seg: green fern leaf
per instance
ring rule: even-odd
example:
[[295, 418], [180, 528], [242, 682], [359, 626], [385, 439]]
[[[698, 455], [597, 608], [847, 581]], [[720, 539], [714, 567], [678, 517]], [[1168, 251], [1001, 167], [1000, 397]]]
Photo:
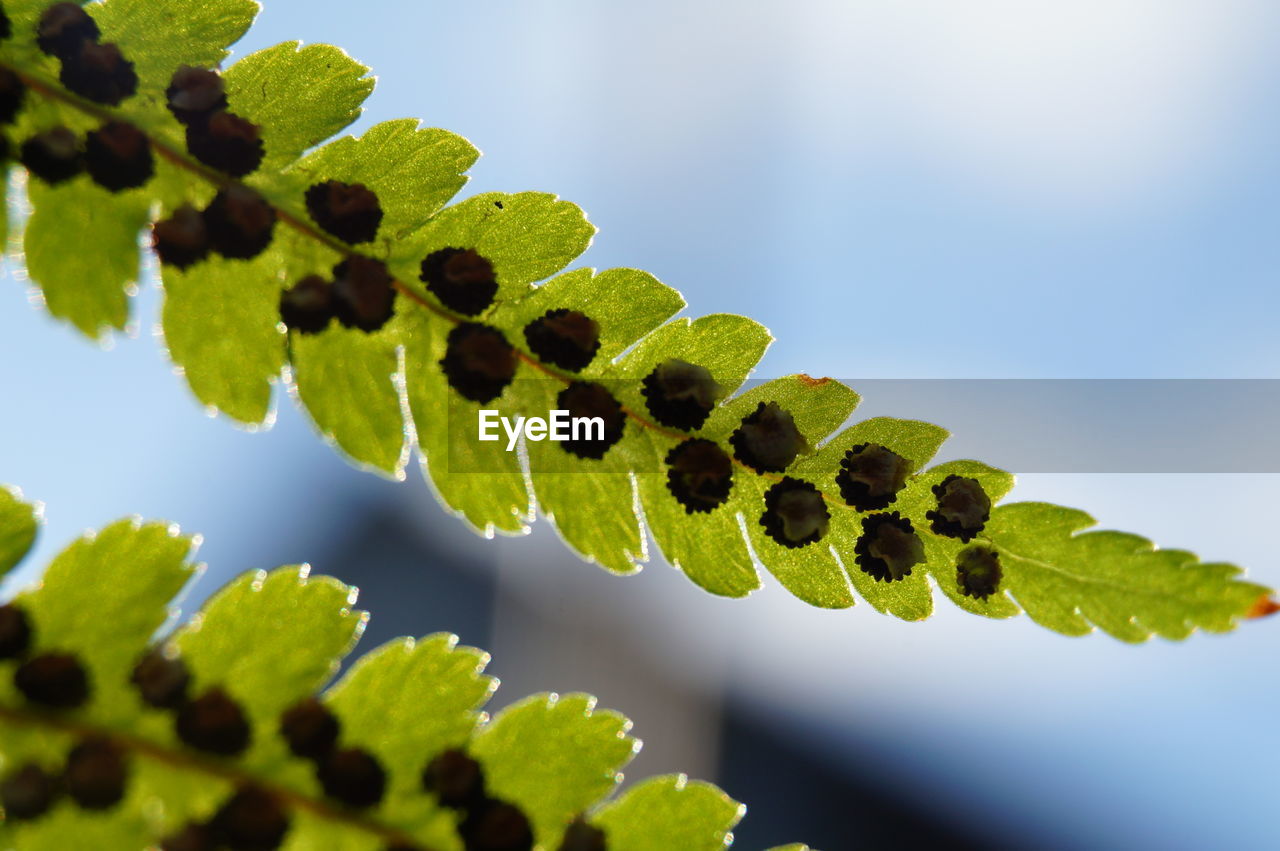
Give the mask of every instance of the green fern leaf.
[[176, 634], [173, 641], [197, 682], [224, 683], [250, 716], [265, 725], [271, 724], [297, 695], [316, 691], [335, 674], [342, 658], [351, 650], [363, 629], [366, 614], [353, 610], [354, 590], [328, 577], [310, 577], [308, 568], [294, 568], [246, 573], [219, 591], [202, 609], [200, 615]]
[[384, 239], [391, 247], [426, 224], [467, 182], [466, 172], [478, 159], [479, 151], [466, 139], [444, 130], [420, 127], [417, 120], [402, 119], [378, 123], [359, 137], [343, 137], [325, 145], [293, 165], [285, 176], [292, 179], [298, 193], [319, 180], [337, 180], [365, 185], [377, 195], [386, 221], [396, 223], [396, 228], [387, 232]]
[[[88, 182], [50, 188], [33, 181], [28, 195], [34, 209], [25, 228], [25, 252], [28, 271], [39, 283], [50, 314], [70, 322], [89, 337], [98, 337], [107, 329], [123, 330], [128, 318], [127, 290], [139, 279], [138, 233], [148, 220], [148, 201], [133, 194], [110, 196]], [[67, 251], [67, 243], [96, 246], [94, 252]]]
[[[481, 709], [497, 688], [497, 680], [482, 673], [490, 660], [487, 654], [473, 648], [457, 646], [457, 637], [439, 632], [416, 641], [408, 638], [389, 643], [362, 656], [332, 689], [330, 705], [355, 740], [369, 747], [385, 759], [389, 769], [409, 775], [419, 767], [413, 762], [415, 753], [435, 753], [464, 746], [474, 734], [483, 717]], [[427, 704], [434, 710], [425, 716], [420, 709]], [[385, 686], [393, 682], [401, 685], [396, 690]]]
[[397, 348], [393, 340], [351, 329], [332, 329], [331, 333], [299, 338], [291, 342], [289, 354], [293, 381], [300, 399], [320, 432], [331, 439], [352, 459], [391, 474], [399, 473], [407, 460], [407, 437], [396, 379], [399, 369]]
[[257, 179], [249, 181], [269, 189], [277, 179], [279, 169], [295, 161], [305, 151], [343, 129], [360, 116], [361, 105], [373, 90], [374, 81], [367, 76], [369, 69], [335, 47], [328, 45], [302, 45], [298, 42], [287, 42], [254, 53], [233, 64], [225, 75], [227, 99], [237, 113], [264, 128], [265, 157]]
[[4, 576], [24, 557], [34, 544], [37, 535], [39, 515], [36, 507], [23, 501], [20, 493], [14, 489], [0, 488], [0, 577]]
[[1157, 549], [1143, 537], [1110, 531], [1084, 531], [1093, 525], [1093, 519], [1083, 512], [1041, 503], [1018, 503], [999, 507], [992, 515], [990, 538], [1000, 549], [1009, 574], [1007, 590], [1035, 622], [1066, 634], [1085, 634], [1095, 626], [1123, 641], [1141, 642], [1153, 635], [1181, 640], [1198, 628], [1214, 633], [1232, 630], [1237, 618], [1269, 593], [1267, 588], [1238, 580], [1241, 571], [1232, 565], [1202, 563], [1190, 552]]
[[[738, 392], [772, 339], [762, 326], [740, 316], [671, 319], [685, 305], [679, 294], [639, 270], [565, 270], [589, 245], [596, 231], [577, 206], [546, 193], [486, 193], [449, 205], [478, 154], [466, 139], [407, 120], [381, 123], [359, 137], [330, 138], [356, 119], [374, 84], [368, 69], [335, 47], [288, 42], [253, 54], [201, 82], [210, 101], [198, 110], [167, 104], [170, 76], [180, 64], [216, 65], [253, 15], [248, 0], [111, 0], [86, 7], [137, 70], [137, 91], [118, 98], [61, 79], [60, 60], [35, 49], [34, 23], [44, 3], [9, 3], [14, 35], [0, 46], [0, 63], [21, 75], [28, 93], [10, 135], [19, 140], [60, 126], [82, 136], [113, 120], [142, 131], [156, 164], [141, 185], [111, 193], [84, 176], [32, 175], [25, 243], [27, 265], [50, 310], [93, 337], [127, 322], [127, 293], [138, 272], [136, 236], [149, 217], [182, 214], [207, 258], [176, 256], [154, 227], [165, 295], [162, 326], [171, 357], [202, 404], [252, 426], [271, 423], [274, 385], [282, 380], [325, 437], [354, 463], [398, 479], [415, 451], [441, 502], [482, 533], [519, 533], [541, 512], [573, 550], [614, 574], [634, 573], [645, 559], [648, 536], [695, 583], [715, 594], [743, 597], [762, 585], [761, 570], [814, 607], [846, 608], [860, 597], [880, 612], [915, 621], [931, 615], [935, 588], [966, 612], [1003, 619], [1025, 610], [1040, 624], [1071, 635], [1099, 628], [1125, 640], [1183, 637], [1196, 627], [1217, 632], [1268, 609], [1269, 590], [1240, 580], [1238, 571], [1115, 533], [1075, 534], [1091, 521], [1077, 511], [1033, 506], [994, 507], [1012, 488], [1012, 476], [972, 460], [927, 467], [947, 433], [930, 424], [883, 418], [847, 425], [858, 396], [838, 382], [795, 375]], [[511, 418], [545, 416], [573, 386], [617, 415], [616, 434], [590, 455], [557, 443], [523, 440], [520, 452], [474, 438], [480, 409]], [[716, 388], [699, 419], [682, 424], [654, 412], [646, 383], [678, 361], [703, 369]], [[480, 333], [492, 356], [469, 391], [447, 373], [453, 335]], [[571, 311], [577, 330], [551, 341], [578, 352], [551, 352], [542, 323]], [[743, 440], [779, 457], [763, 462]], [[695, 498], [676, 490], [695, 486], [713, 489]]]
[[217, 66], [228, 56], [227, 48], [246, 32], [256, 16], [259, 6], [252, 0], [119, 0], [89, 8], [102, 31], [104, 40], [117, 43], [134, 64], [142, 85], [144, 95], [160, 96], [174, 71], [181, 65]]
[[504, 301], [527, 294], [532, 283], [559, 272], [589, 247], [595, 231], [580, 208], [551, 194], [535, 192], [507, 193], [490, 192], [475, 196], [442, 210], [420, 229], [392, 246], [392, 267], [406, 270], [401, 280], [417, 281], [419, 264], [426, 255], [446, 247], [471, 246], [492, 263], [499, 283], [498, 300]]
[[265, 421], [271, 409], [272, 388], [285, 362], [284, 337], [277, 328], [276, 315], [280, 287], [273, 268], [280, 260], [275, 256], [264, 256], [243, 264], [217, 258], [181, 272], [166, 266], [162, 271], [165, 299], [162, 311], [163, 336], [173, 362], [180, 368], [195, 396], [207, 406], [249, 425]]
[[621, 779], [620, 769], [638, 750], [638, 741], [626, 735], [632, 724], [619, 713], [595, 710], [595, 697], [579, 694], [564, 695], [534, 695], [502, 711], [475, 739], [472, 751], [484, 767], [487, 782], [498, 797], [518, 803], [531, 818], [537, 835], [550, 847], [558, 846], [563, 829], [575, 815], [610, 793]]
[[732, 842], [731, 830], [743, 816], [746, 808], [710, 784], [689, 780], [683, 775], [650, 778], [633, 787], [617, 801], [605, 807], [597, 821], [608, 833], [611, 851], [661, 851], [678, 848], [694, 851], [717, 851]]
[[[0, 660], [0, 799], [9, 810], [0, 824], [0, 841], [6, 848], [148, 847], [184, 833], [226, 841], [227, 831], [260, 831], [252, 847], [371, 849], [397, 845], [459, 851], [490, 817], [527, 826], [538, 848], [557, 849], [567, 831], [604, 831], [610, 848], [722, 848], [744, 808], [713, 786], [676, 777], [653, 778], [612, 799], [623, 766], [639, 747], [624, 716], [597, 708], [589, 695], [532, 695], [488, 720], [482, 710], [497, 683], [482, 673], [489, 657], [446, 634], [393, 641], [361, 657], [338, 683], [321, 692], [359, 636], [367, 616], [354, 609], [355, 589], [296, 567], [246, 573], [215, 594], [186, 624], [157, 642], [156, 633], [170, 616], [169, 601], [192, 575], [192, 539], [168, 525], [132, 519], [84, 536], [56, 557], [39, 584], [6, 604], [30, 623], [30, 640]], [[0, 488], [0, 554], [15, 560], [33, 539], [35, 511], [12, 490]], [[324, 737], [300, 718], [334, 718], [336, 733]], [[85, 672], [79, 692], [67, 681], [66, 665]], [[237, 802], [252, 801], [253, 819], [237, 812]], [[40, 801], [40, 778], [50, 780], [48, 800]], [[58, 674], [48, 662], [68, 659]]]
[[[193, 574], [193, 566], [186, 561], [194, 541], [166, 524], [140, 524], [136, 519], [120, 521], [77, 541], [57, 556], [44, 572], [39, 589], [19, 595], [17, 602], [27, 614], [38, 645], [80, 657], [96, 695], [90, 717], [105, 723], [115, 723], [131, 716], [134, 703], [125, 688], [137, 651], [170, 618], [169, 603]], [[111, 570], [109, 583], [102, 573]]]

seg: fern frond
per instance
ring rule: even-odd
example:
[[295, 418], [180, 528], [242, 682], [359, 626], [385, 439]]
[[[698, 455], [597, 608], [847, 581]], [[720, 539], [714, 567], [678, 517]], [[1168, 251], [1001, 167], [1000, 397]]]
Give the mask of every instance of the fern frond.
[[[322, 144], [356, 118], [373, 85], [367, 68], [331, 46], [287, 43], [244, 57], [220, 75], [179, 66], [214, 67], [257, 8], [245, 0], [113, 0], [88, 6], [103, 45], [116, 44], [136, 77], [136, 92], [120, 97], [129, 74], [82, 79], [82, 55], [47, 55], [36, 46], [44, 2], [8, 3], [12, 35], [0, 45], [0, 62], [14, 106], [9, 136], [32, 174], [24, 241], [27, 267], [51, 311], [93, 337], [127, 322], [127, 289], [139, 275], [136, 238], [149, 221], [161, 265], [164, 336], [170, 355], [200, 402], [246, 424], [268, 423], [280, 376], [322, 434], [355, 464], [399, 478], [415, 451], [442, 502], [483, 533], [522, 531], [540, 508], [572, 549], [611, 572], [629, 574], [646, 558], [646, 531], [692, 581], [717, 595], [744, 596], [761, 585], [760, 566], [794, 594], [817, 607], [848, 608], [859, 595], [879, 611], [916, 621], [932, 613], [934, 586], [964, 610], [999, 619], [1024, 611], [1049, 628], [1074, 635], [1097, 627], [1128, 642], [1230, 629], [1243, 617], [1265, 611], [1270, 590], [1240, 580], [1237, 570], [1111, 533], [1076, 534], [1092, 522], [1068, 509], [994, 505], [1011, 489], [1012, 476], [971, 460], [927, 467], [947, 432], [925, 423], [879, 418], [844, 427], [859, 398], [840, 383], [797, 374], [738, 392], [772, 340], [764, 327], [741, 316], [674, 317], [685, 305], [679, 294], [637, 269], [565, 270], [588, 246], [596, 230], [574, 204], [540, 193], [487, 193], [447, 206], [479, 153], [461, 137], [401, 119]], [[526, 441], [524, 455], [474, 437], [480, 409], [526, 418], [575, 407], [603, 414], [604, 438], [584, 445]], [[66, 130], [86, 141], [106, 123], [134, 147], [103, 165], [102, 141], [67, 154]]]
[[[490, 718], [482, 709], [498, 684], [483, 673], [489, 656], [445, 634], [395, 640], [360, 657], [334, 685], [324, 688], [363, 631], [367, 616], [354, 608], [356, 589], [298, 567], [247, 573], [224, 587], [181, 627], [157, 640], [156, 633], [174, 614], [169, 601], [197, 572], [190, 560], [197, 540], [172, 526], [133, 518], [83, 536], [54, 559], [39, 582], [0, 608], [0, 846], [27, 848], [187, 848], [183, 841], [236, 848], [497, 848], [722, 849], [745, 808], [712, 785], [674, 776], [651, 778], [612, 798], [624, 766], [640, 748], [624, 715], [600, 709], [590, 695], [535, 694]], [[0, 538], [5, 571], [18, 561], [33, 541], [34, 511], [16, 492], [0, 489]]]

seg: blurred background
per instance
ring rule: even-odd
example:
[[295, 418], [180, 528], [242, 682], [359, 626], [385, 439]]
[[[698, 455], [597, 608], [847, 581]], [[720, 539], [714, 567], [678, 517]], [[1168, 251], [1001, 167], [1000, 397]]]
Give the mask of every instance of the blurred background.
[[[468, 136], [485, 152], [468, 190], [550, 190], [582, 205], [602, 231], [582, 264], [644, 267], [685, 293], [692, 313], [741, 312], [765, 322], [778, 339], [756, 376], [801, 372], [856, 378], [1280, 378], [1276, 272], [1280, 265], [1279, 5], [1261, 0], [965, 0], [601, 3], [576, 0], [512, 3], [270, 2], [237, 55], [286, 39], [339, 43], [381, 78], [359, 125], [409, 115]], [[635, 578], [616, 579], [580, 562], [542, 525], [525, 538], [485, 541], [442, 512], [419, 477], [392, 483], [347, 467], [285, 398], [273, 429], [254, 435], [203, 415], [153, 337], [157, 295], [146, 280], [134, 329], [104, 352], [30, 306], [24, 283], [8, 276], [0, 292], [0, 476], [49, 506], [35, 567], [80, 531], [134, 511], [204, 533], [209, 572], [188, 597], [195, 602], [240, 570], [304, 561], [357, 586], [373, 618], [362, 645], [445, 629], [493, 652], [498, 707], [534, 690], [588, 691], [629, 714], [645, 747], [627, 777], [677, 770], [715, 781], [750, 807], [735, 835], [744, 849], [798, 839], [819, 847], [1274, 848], [1279, 736], [1276, 622], [1249, 623], [1237, 634], [1129, 647], [1102, 636], [1068, 640], [1021, 619], [993, 623], [941, 607], [928, 624], [904, 624], [860, 606], [840, 612], [813, 611], [772, 582], [743, 602], [710, 598], [657, 559]], [[1023, 475], [1014, 496], [1086, 507], [1106, 526], [1249, 567], [1257, 581], [1280, 585], [1273, 533], [1280, 480], [1274, 475]]]

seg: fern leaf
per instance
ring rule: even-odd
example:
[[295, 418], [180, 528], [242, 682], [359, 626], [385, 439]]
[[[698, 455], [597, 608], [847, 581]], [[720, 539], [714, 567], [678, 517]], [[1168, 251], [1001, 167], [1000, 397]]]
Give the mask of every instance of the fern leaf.
[[[357, 660], [337, 684], [322, 690], [360, 635], [367, 615], [354, 609], [355, 589], [296, 567], [246, 573], [218, 592], [185, 625], [157, 640], [157, 631], [170, 616], [170, 599], [192, 576], [193, 539], [170, 525], [127, 519], [80, 538], [52, 561], [39, 584], [0, 608], [0, 799], [8, 811], [0, 824], [0, 844], [27, 848], [178, 846], [178, 836], [244, 847], [370, 849], [391, 846], [458, 850], [476, 846], [476, 832], [504, 827], [516, 847], [557, 848], [568, 833], [604, 832], [610, 849], [722, 849], [744, 808], [713, 786], [676, 777], [653, 778], [612, 799], [625, 764], [640, 747], [625, 716], [598, 708], [590, 695], [535, 694], [488, 719], [483, 710], [497, 683], [483, 673], [489, 657], [446, 634], [392, 641]], [[0, 491], [0, 535], [5, 561], [16, 560], [34, 537], [35, 510], [8, 489]], [[29, 630], [15, 641], [17, 619]]]
[[472, 751], [484, 767], [487, 784], [498, 797], [518, 803], [529, 816], [540, 836], [557, 836], [574, 816], [612, 791], [621, 778], [620, 770], [640, 748], [637, 740], [626, 735], [632, 724], [619, 713], [595, 709], [595, 698], [581, 694], [559, 695], [536, 695], [503, 710], [475, 738]]
[[[117, 43], [135, 65], [144, 93], [161, 94], [169, 78], [181, 64], [216, 66], [228, 56], [227, 47], [236, 41], [248, 30], [259, 8], [255, 0], [219, 0], [213, 3], [202, 0], [113, 0], [91, 11], [102, 31], [104, 40]], [[38, 3], [38, 8], [43, 9], [48, 3]]]
[[[333, 46], [289, 42], [246, 56], [219, 74], [177, 68], [218, 64], [254, 14], [249, 0], [108, 0], [85, 7], [133, 70], [86, 80], [66, 72], [69, 59], [37, 49], [34, 25], [45, 3], [9, 2], [12, 36], [0, 45], [0, 65], [18, 74], [24, 93], [9, 135], [25, 144], [57, 128], [63, 141], [27, 157], [32, 211], [24, 237], [27, 267], [51, 311], [91, 336], [126, 326], [128, 293], [138, 273], [137, 236], [149, 218], [162, 272], [164, 333], [170, 356], [201, 403], [253, 427], [271, 422], [274, 387], [281, 379], [327, 440], [355, 464], [399, 479], [414, 453], [442, 502], [483, 534], [522, 532], [541, 510], [573, 550], [614, 574], [634, 573], [646, 558], [648, 536], [693, 582], [713, 593], [740, 598], [761, 586], [761, 570], [814, 607], [847, 608], [860, 597], [880, 612], [919, 621], [932, 613], [934, 589], [968, 612], [1001, 619], [1024, 611], [1048, 628], [1075, 635], [1097, 627], [1124, 640], [1183, 637], [1196, 627], [1219, 632], [1268, 609], [1271, 591], [1241, 580], [1238, 571], [1115, 533], [1079, 533], [1091, 520], [1068, 509], [997, 504], [1012, 487], [1012, 476], [972, 460], [927, 466], [947, 433], [930, 424], [884, 418], [846, 425], [859, 399], [836, 381], [792, 376], [739, 391], [772, 339], [761, 325], [738, 315], [672, 319], [685, 306], [679, 294], [639, 270], [565, 270], [590, 244], [596, 230], [577, 206], [546, 193], [484, 193], [449, 205], [479, 153], [464, 138], [408, 120], [383, 122], [358, 137], [331, 138], [357, 118], [374, 84], [368, 69]], [[481, 409], [509, 418], [544, 416], [568, 398], [611, 414], [610, 436], [580, 451], [553, 442], [524, 441], [517, 451], [475, 438]], [[695, 417], [658, 410], [651, 395], [667, 369], [705, 378]], [[103, 164], [88, 142], [108, 122], [152, 157]], [[477, 373], [460, 366], [466, 344], [488, 352]], [[67, 154], [67, 132], [86, 146]]]
[[461, 246], [471, 247], [492, 263], [499, 286], [497, 297], [501, 302], [528, 294], [532, 283], [559, 272], [589, 247], [595, 231], [580, 208], [551, 194], [536, 192], [505, 193], [491, 192], [478, 195], [441, 210], [420, 229], [392, 245], [392, 267], [406, 272], [398, 279], [417, 282], [422, 258], [440, 249]]
[[1261, 586], [1237, 580], [1241, 571], [1232, 565], [1203, 563], [1186, 551], [1155, 549], [1150, 541], [1138, 536], [1110, 531], [1086, 531], [1094, 522], [1085, 512], [1041, 503], [1018, 503], [999, 507], [993, 514], [989, 534], [1010, 567], [1007, 589], [1032, 619], [1052, 629], [1069, 634], [1084, 634], [1095, 626], [1123, 641], [1142, 642], [1153, 634], [1172, 639], [1184, 639], [1196, 629], [1222, 633], [1233, 628], [1237, 617], [1270, 592]]
[[37, 535], [39, 514], [36, 507], [23, 501], [20, 492], [6, 488], [0, 488], [0, 577], [4, 576], [24, 557], [34, 544]]
[[[521, 299], [497, 304], [492, 319], [495, 325], [507, 328], [523, 328], [550, 310], [561, 309], [590, 311], [615, 318], [600, 328], [597, 362], [602, 365], [610, 362], [686, 306], [679, 293], [642, 270], [616, 268], [597, 273], [590, 269], [576, 269], [554, 277], [530, 291]], [[592, 375], [601, 374], [590, 367], [583, 374]]]
[[[488, 654], [473, 648], [458, 646], [456, 636], [440, 633], [422, 638], [393, 641], [361, 656], [330, 692], [330, 706], [353, 737], [385, 759], [389, 769], [409, 775], [417, 768], [414, 755], [462, 747], [471, 739], [484, 717], [481, 709], [497, 688], [497, 680], [482, 673], [489, 662]], [[380, 687], [382, 683], [401, 683], [399, 690]], [[433, 707], [432, 713], [422, 713], [425, 704]]]
[[731, 828], [743, 817], [746, 808], [710, 784], [688, 780], [683, 774], [649, 779], [633, 787], [617, 801], [605, 807], [598, 820], [609, 836], [611, 849], [616, 847], [625, 851], [662, 851], [674, 848], [703, 849], [711, 851], [732, 842]]
[[[422, 465], [438, 496], [456, 513], [487, 533], [496, 530], [511, 533], [524, 529], [532, 508], [518, 458], [494, 443], [469, 442], [453, 444], [449, 428], [449, 417], [474, 418], [479, 405], [451, 394], [444, 375], [437, 366], [444, 356], [450, 326], [438, 316], [424, 312], [412, 312], [396, 318], [402, 325], [406, 368], [404, 378], [407, 400], [416, 434]], [[487, 475], [479, 476], [462, 472], [452, 473], [451, 469], [462, 471], [484, 470]], [[509, 413], [512, 406], [499, 402], [499, 409]]]
[[385, 235], [384, 239], [389, 248], [424, 226], [467, 182], [466, 172], [478, 160], [479, 152], [468, 140], [447, 131], [435, 128], [421, 128], [415, 119], [402, 119], [378, 123], [359, 137], [340, 137], [299, 160], [283, 176], [290, 178], [299, 196], [311, 185], [322, 180], [335, 180], [366, 186], [377, 195], [385, 221], [396, 223], [396, 228]]
[[179, 367], [196, 397], [207, 406], [244, 423], [257, 424], [269, 418], [273, 385], [286, 361], [283, 340], [274, 316], [279, 297], [279, 283], [272, 267], [279, 259], [265, 256], [240, 265], [218, 257], [184, 271], [163, 268], [162, 276], [165, 298], [162, 313], [164, 339], [174, 364]]
[[198, 616], [174, 635], [174, 643], [196, 682], [225, 683], [247, 714], [269, 726], [299, 694], [315, 692], [334, 675], [342, 658], [352, 649], [363, 628], [366, 614], [352, 609], [354, 590], [328, 577], [309, 577], [309, 569], [296, 567], [246, 573], [226, 586], [205, 605]]
[[[130, 716], [133, 702], [126, 689], [129, 672], [136, 660], [136, 651], [169, 619], [169, 603], [194, 572], [187, 559], [194, 541], [166, 524], [142, 524], [135, 520], [122, 520], [82, 538], [64, 550], [48, 566], [37, 589], [17, 596], [17, 604], [26, 614], [38, 647], [78, 656], [97, 695], [90, 713], [94, 719], [110, 723]], [[101, 572], [116, 565], [109, 580]], [[111, 593], [103, 593], [109, 581]]]
[[[28, 272], [39, 282], [50, 314], [68, 321], [88, 336], [97, 337], [106, 329], [123, 330], [128, 317], [127, 288], [139, 278], [138, 232], [148, 221], [147, 199], [127, 195], [102, 199], [100, 190], [83, 182], [50, 188], [35, 182], [28, 191], [33, 211], [26, 226], [24, 244]], [[97, 246], [98, 250], [91, 254], [66, 250], [68, 243]]]
[[396, 380], [399, 369], [397, 346], [390, 341], [356, 330], [339, 328], [322, 335], [301, 337], [291, 342], [289, 353], [293, 383], [299, 398], [321, 433], [335, 442], [352, 460], [393, 475], [399, 473], [407, 460], [407, 437]]
[[331, 45], [302, 45], [298, 42], [288, 42], [250, 54], [231, 66], [224, 77], [228, 102], [236, 112], [263, 128], [265, 155], [261, 168], [250, 182], [265, 189], [276, 185], [279, 170], [297, 160], [305, 151], [343, 129], [359, 117], [362, 103], [372, 93], [374, 82], [368, 75], [369, 69]]

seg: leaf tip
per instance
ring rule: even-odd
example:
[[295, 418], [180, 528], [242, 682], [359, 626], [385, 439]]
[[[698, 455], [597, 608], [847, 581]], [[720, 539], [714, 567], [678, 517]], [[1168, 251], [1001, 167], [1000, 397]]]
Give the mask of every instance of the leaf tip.
[[1244, 615], [1245, 619], [1253, 620], [1262, 618], [1273, 615], [1280, 611], [1280, 602], [1270, 596], [1269, 593], [1264, 593], [1257, 598], [1254, 602], [1246, 611]]

